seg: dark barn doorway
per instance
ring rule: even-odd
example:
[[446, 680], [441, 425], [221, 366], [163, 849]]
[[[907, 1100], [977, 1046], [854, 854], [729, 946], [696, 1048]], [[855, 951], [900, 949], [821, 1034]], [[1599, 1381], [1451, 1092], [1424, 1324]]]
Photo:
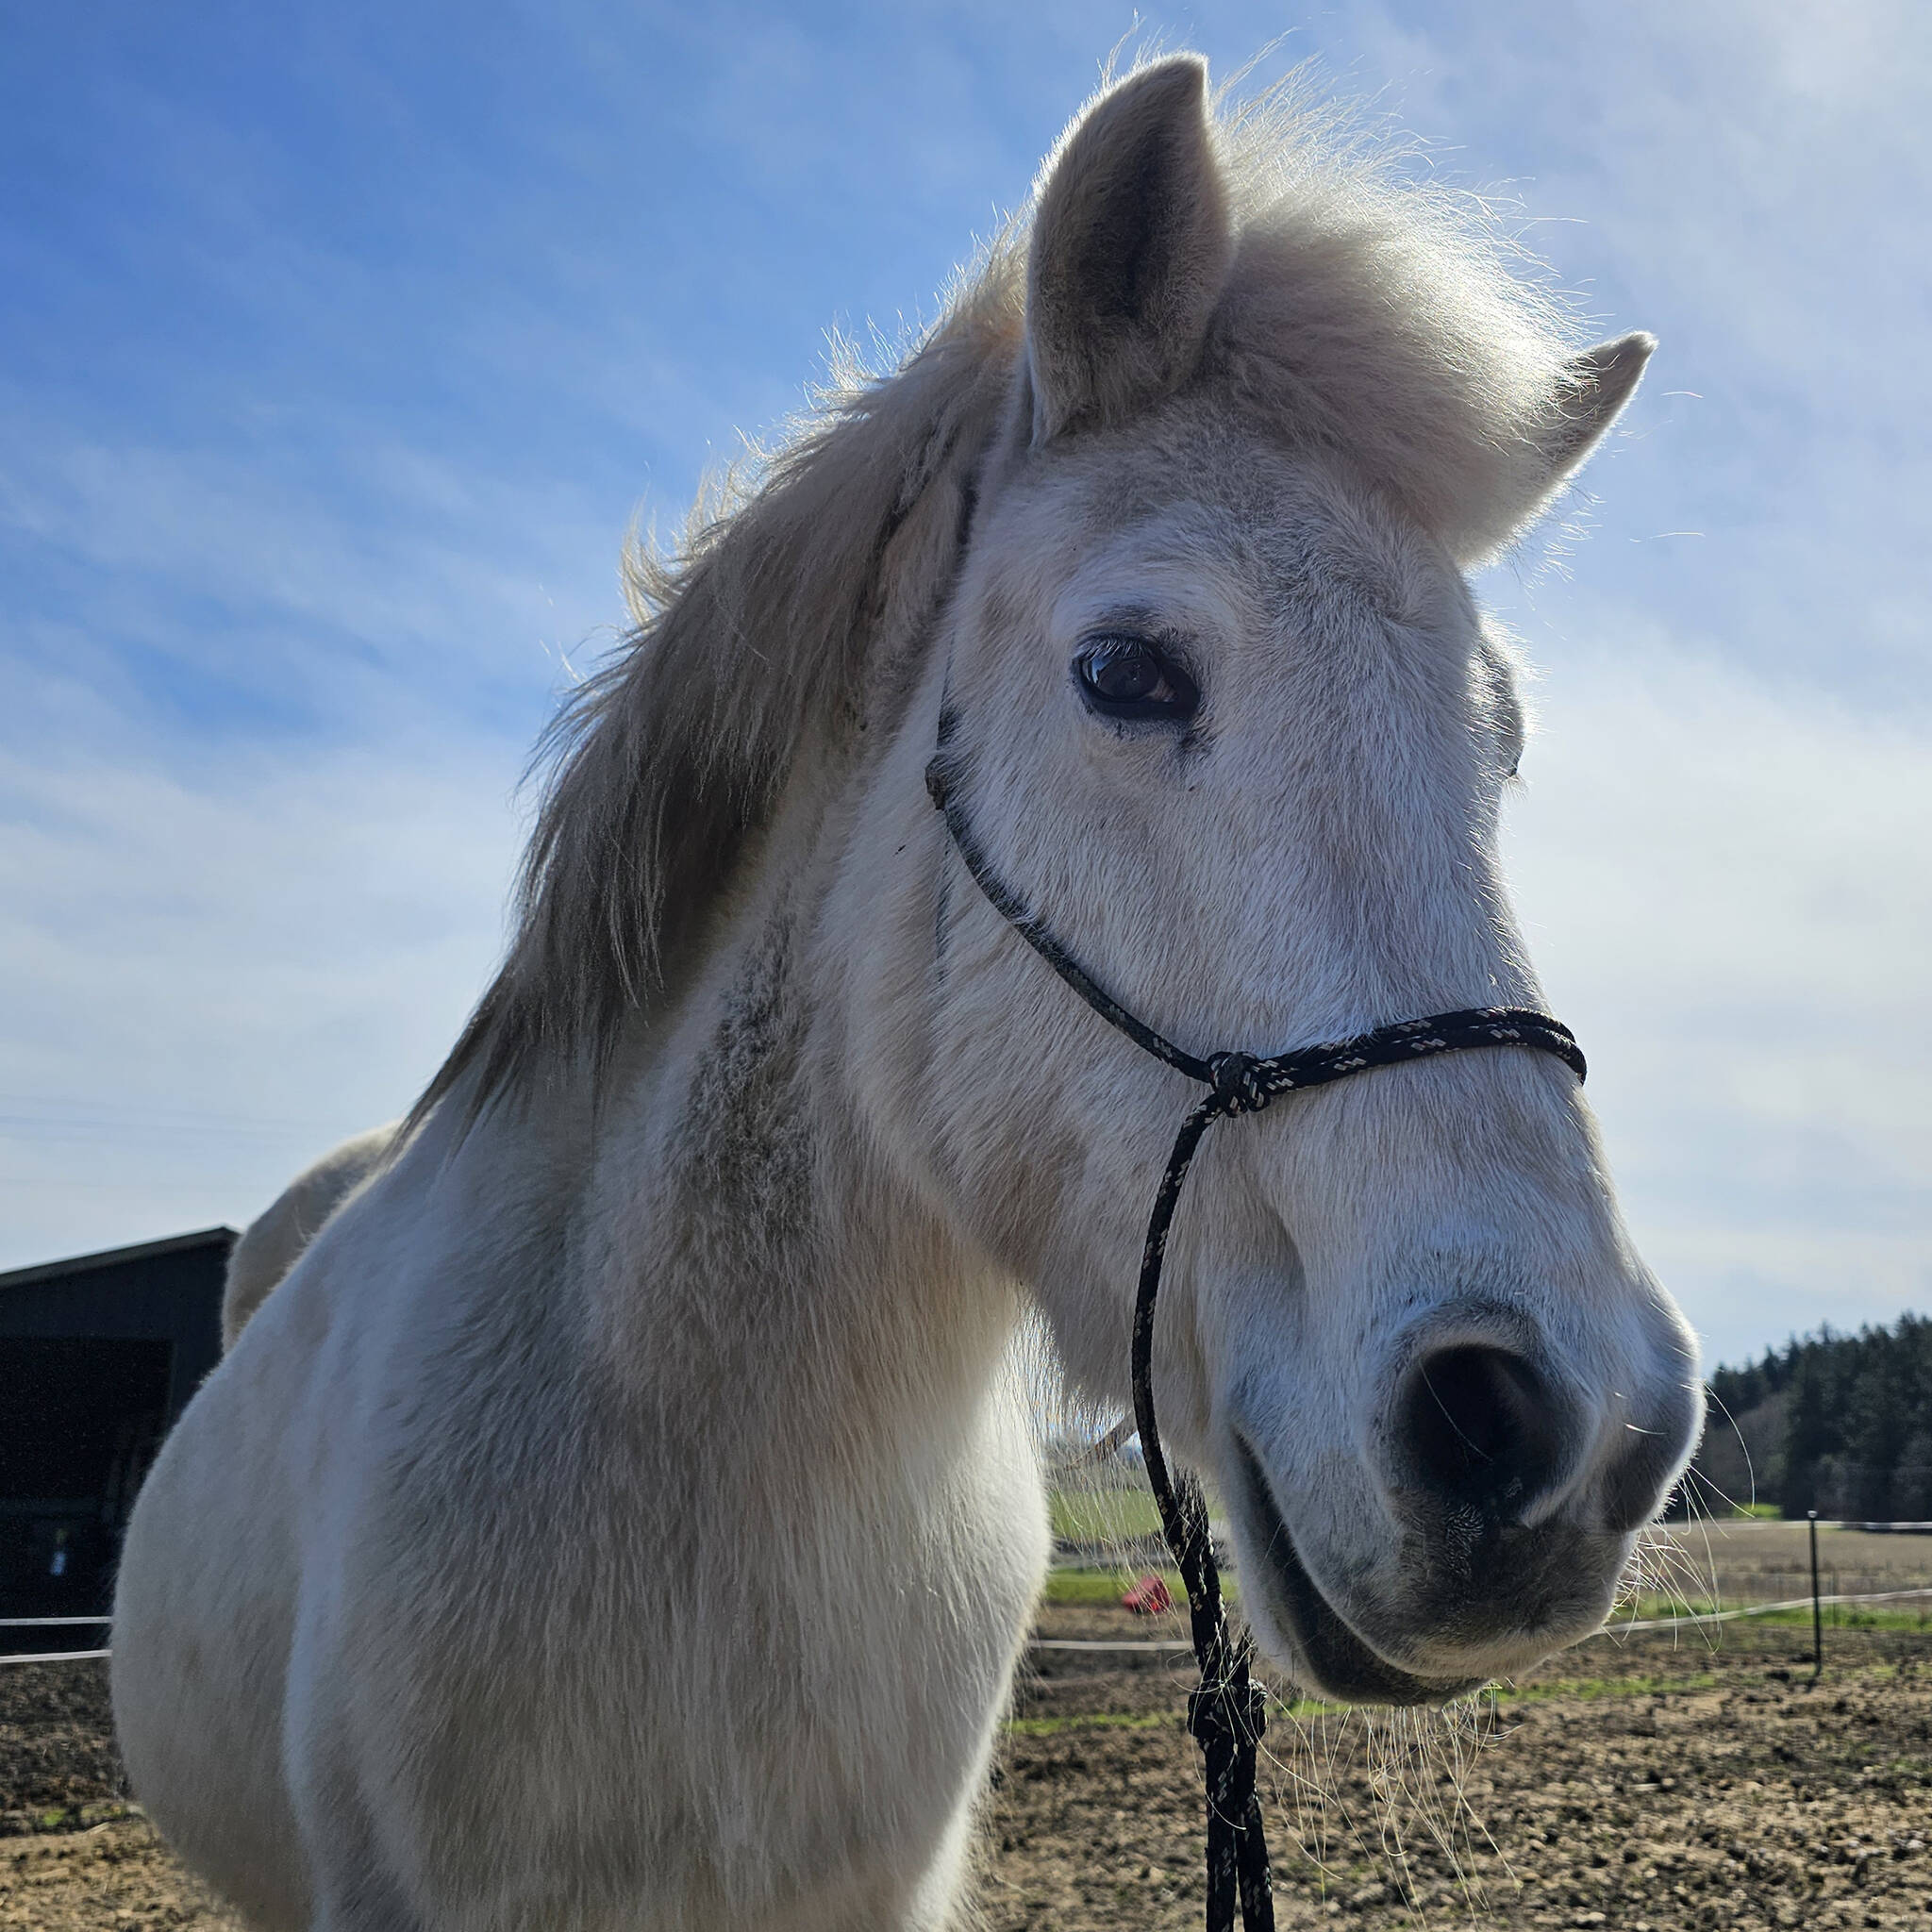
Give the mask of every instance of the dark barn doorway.
[[87, 1614], [103, 1608], [114, 1555], [138, 1486], [166, 1425], [173, 1343], [156, 1340], [0, 1337], [0, 1388], [10, 1391], [8, 1427], [0, 1438], [0, 1507], [16, 1532], [0, 1544], [0, 1598], [15, 1615]]
[[[0, 1274], [0, 1617], [93, 1616], [108, 1611], [122, 1534], [140, 1485], [161, 1440], [220, 1353], [219, 1305], [233, 1230], [221, 1228]], [[0, 1628], [0, 1655], [84, 1646], [96, 1641], [96, 1631]]]

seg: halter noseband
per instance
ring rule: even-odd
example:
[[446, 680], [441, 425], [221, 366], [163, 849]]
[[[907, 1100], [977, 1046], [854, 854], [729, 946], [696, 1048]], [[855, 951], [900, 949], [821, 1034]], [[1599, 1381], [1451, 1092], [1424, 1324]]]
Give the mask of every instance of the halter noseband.
[[1204, 1751], [1208, 1801], [1207, 1932], [1231, 1932], [1238, 1894], [1244, 1932], [1273, 1932], [1272, 1885], [1256, 1780], [1257, 1747], [1266, 1723], [1265, 1693], [1251, 1678], [1252, 1639], [1228, 1633], [1204, 1496], [1191, 1474], [1170, 1477], [1159, 1440], [1150, 1382], [1154, 1317], [1170, 1224], [1199, 1141], [1216, 1119], [1261, 1110], [1281, 1095], [1320, 1086], [1368, 1070], [1478, 1047], [1522, 1046], [1555, 1055], [1584, 1080], [1587, 1062], [1572, 1033], [1554, 1018], [1531, 1009], [1502, 1008], [1467, 1009], [1389, 1024], [1348, 1040], [1264, 1058], [1229, 1050], [1200, 1058], [1176, 1047], [1108, 994], [1000, 878], [973, 834], [952, 785], [942, 717], [940, 748], [925, 769], [926, 786], [970, 874], [994, 908], [1092, 1009], [1146, 1052], [1210, 1090], [1185, 1117], [1155, 1198], [1143, 1247], [1132, 1334], [1132, 1384], [1135, 1418], [1164, 1538], [1184, 1581], [1201, 1684], [1189, 1699], [1188, 1727]]

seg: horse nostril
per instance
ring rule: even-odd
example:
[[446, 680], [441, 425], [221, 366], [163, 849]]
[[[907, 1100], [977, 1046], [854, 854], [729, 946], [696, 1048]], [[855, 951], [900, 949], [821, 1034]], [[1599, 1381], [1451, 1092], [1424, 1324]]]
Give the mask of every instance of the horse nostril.
[[1564, 1460], [1565, 1432], [1557, 1407], [1538, 1373], [1523, 1357], [1492, 1346], [1464, 1343], [1425, 1356], [1412, 1370], [1398, 1409], [1397, 1425], [1402, 1455], [1411, 1483], [1443, 1502], [1478, 1510], [1491, 1518], [1514, 1517], [1554, 1482]]

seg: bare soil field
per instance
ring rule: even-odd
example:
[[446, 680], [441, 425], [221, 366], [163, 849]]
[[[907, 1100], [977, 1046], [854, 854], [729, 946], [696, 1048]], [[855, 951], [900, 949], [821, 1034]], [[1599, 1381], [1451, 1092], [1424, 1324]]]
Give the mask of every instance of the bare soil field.
[[[1811, 1687], [1807, 1630], [1734, 1624], [1717, 1639], [1658, 1632], [1593, 1641], [1453, 1717], [1327, 1712], [1307, 1707], [1276, 1713], [1268, 1737], [1269, 1824], [1283, 1925], [1602, 1927], [1655, 1932], [1689, 1927], [1897, 1927], [1932, 1925], [1932, 1631], [1912, 1628], [1828, 1631], [1825, 1678]], [[1179, 1654], [1038, 1651], [1023, 1683], [986, 1806], [977, 1892], [989, 1932], [1083, 1932], [1124, 1925], [1161, 1932], [1200, 1923], [1201, 1796], [1195, 1751], [1180, 1723], [1190, 1675]], [[0, 1929], [241, 1932], [127, 1807], [107, 1724], [105, 1665], [0, 1668]], [[1157, 1638], [1176, 1628], [1104, 1608], [1048, 1607], [1041, 1634], [1081, 1641]]]
[[[1717, 1636], [1657, 1632], [1592, 1641], [1455, 1716], [1277, 1711], [1267, 1738], [1268, 1822], [1282, 1925], [1594, 1927], [1666, 1932], [1687, 1927], [1932, 1926], [1932, 1629], [1827, 1631], [1825, 1676], [1811, 1687], [1807, 1630], [1733, 1624]], [[1128, 1924], [1167, 1932], [1200, 1924], [1201, 1796], [1194, 1747], [1181, 1727], [1187, 1661], [1041, 1652], [1028, 1674], [990, 1807], [982, 1899], [996, 1932]], [[1042, 1624], [1060, 1634], [1128, 1633], [1126, 1617], [1047, 1612]]]

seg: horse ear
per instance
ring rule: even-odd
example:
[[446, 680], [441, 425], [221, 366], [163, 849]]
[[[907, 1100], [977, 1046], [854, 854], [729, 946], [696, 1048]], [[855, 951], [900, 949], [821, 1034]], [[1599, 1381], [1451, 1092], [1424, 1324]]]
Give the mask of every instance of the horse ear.
[[1581, 468], [1634, 394], [1657, 339], [1645, 332], [1638, 332], [1596, 345], [1570, 358], [1562, 368], [1543, 433], [1538, 438], [1549, 465], [1539, 502]]
[[1046, 165], [1031, 239], [1026, 302], [1034, 442], [1041, 443], [1078, 422], [1113, 420], [1175, 387], [1193, 368], [1228, 271], [1233, 242], [1226, 193], [1208, 115], [1205, 62], [1181, 56], [1152, 64], [1106, 94], [1071, 128]]

